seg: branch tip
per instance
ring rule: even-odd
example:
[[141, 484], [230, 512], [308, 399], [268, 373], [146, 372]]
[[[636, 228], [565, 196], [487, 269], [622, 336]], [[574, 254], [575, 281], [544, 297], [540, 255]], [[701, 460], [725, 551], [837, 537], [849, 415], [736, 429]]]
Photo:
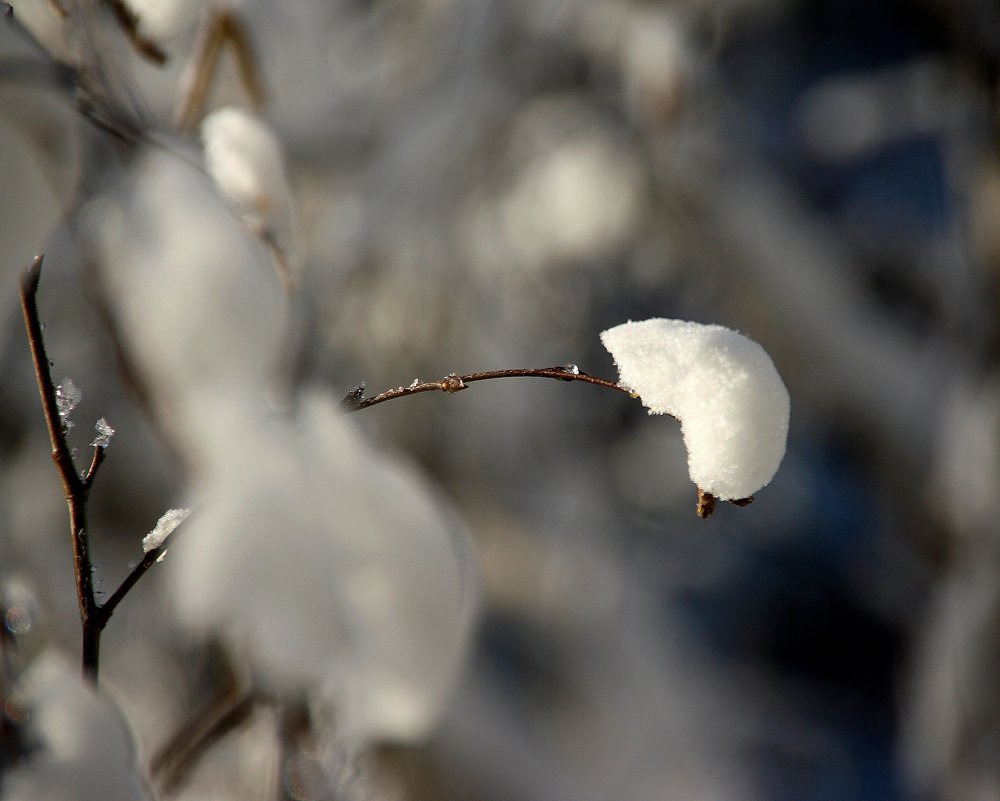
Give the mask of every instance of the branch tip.
[[698, 488], [698, 498], [696, 506], [696, 513], [699, 518], [706, 519], [712, 515], [715, 509], [716, 503], [716, 497], [710, 493]]

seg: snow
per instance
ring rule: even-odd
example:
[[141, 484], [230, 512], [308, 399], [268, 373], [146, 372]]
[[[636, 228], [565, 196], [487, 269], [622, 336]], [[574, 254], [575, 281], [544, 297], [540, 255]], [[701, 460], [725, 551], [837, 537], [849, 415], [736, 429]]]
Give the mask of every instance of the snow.
[[724, 501], [748, 498], [771, 481], [785, 453], [790, 407], [789, 395], [769, 355], [758, 343], [724, 326], [658, 318], [623, 324], [602, 332], [601, 339], [618, 366], [621, 384], [639, 395], [651, 414], [670, 414], [679, 420], [687, 452], [690, 479], [701, 489]]
[[191, 633], [221, 641], [270, 693], [306, 694], [315, 710], [334, 708], [339, 735], [358, 742], [386, 740], [412, 741], [424, 736], [442, 712], [465, 661], [478, 589], [468, 537], [414, 465], [374, 450], [328, 397], [309, 393], [303, 398], [294, 421], [234, 404], [206, 422], [204, 438], [215, 444], [193, 486], [204, 496], [184, 538], [173, 549], [167, 570], [179, 624]]
[[98, 419], [95, 425], [95, 429], [99, 434], [90, 444], [95, 447], [107, 448], [115, 431], [107, 422], [103, 417]]
[[70, 414], [82, 399], [82, 393], [70, 378], [64, 378], [62, 382], [56, 387], [56, 403], [58, 412], [63, 426], [65, 430], [69, 430], [73, 425], [69, 418]]
[[50, 649], [40, 653], [21, 677], [8, 703], [12, 710], [17, 707], [24, 720], [24, 735], [33, 747], [26, 760], [9, 769], [3, 776], [2, 801], [103, 801], [107, 799], [126, 801], [146, 801], [149, 797], [140, 778], [135, 761], [135, 748], [131, 733], [121, 713], [105, 693], [99, 696], [81, 677], [78, 665], [70, 665], [59, 653]]
[[168, 536], [190, 515], [190, 508], [169, 509], [158, 521], [155, 527], [143, 538], [142, 545], [145, 553], [160, 547]]
[[208, 115], [202, 123], [201, 133], [205, 151], [206, 168], [221, 192], [242, 214], [245, 222], [262, 230], [286, 233], [287, 217], [291, 205], [290, 192], [280, 142], [266, 123], [248, 110], [232, 106], [220, 108]]
[[272, 377], [281, 365], [290, 311], [267, 254], [245, 231], [201, 171], [170, 154], [152, 148], [138, 155], [125, 182], [103, 198], [109, 210], [100, 217], [115, 223], [94, 229], [92, 243], [103, 265], [108, 297], [136, 365], [140, 365], [158, 417], [193, 462], [200, 460], [202, 433], [197, 424], [211, 408], [228, 408], [240, 398], [259, 397], [261, 377]]

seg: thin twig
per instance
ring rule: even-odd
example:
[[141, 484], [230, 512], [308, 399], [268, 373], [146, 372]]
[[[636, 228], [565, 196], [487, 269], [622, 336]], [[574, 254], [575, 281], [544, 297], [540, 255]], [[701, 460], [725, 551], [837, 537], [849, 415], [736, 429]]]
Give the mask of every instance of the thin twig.
[[278, 759], [276, 775], [275, 801], [293, 801], [305, 797], [319, 797], [319, 793], [314, 792], [317, 788], [306, 785], [307, 793], [292, 792], [292, 787], [301, 782], [294, 762], [305, 753], [312, 750], [310, 742], [313, 738], [313, 723], [309, 707], [304, 697], [294, 699], [286, 699], [277, 703], [278, 719], [277, 733], [278, 739]]
[[260, 698], [247, 688], [223, 651], [213, 647], [207, 653], [218, 658], [218, 662], [213, 662], [215, 679], [214, 694], [207, 704], [199, 707], [174, 733], [153, 757], [150, 766], [150, 774], [165, 794], [170, 795], [180, 788], [201, 759], [213, 746], [239, 727], [253, 712]]
[[162, 66], [167, 62], [167, 54], [158, 44], [140, 32], [140, 18], [124, 0], [104, 0], [119, 26], [136, 51], [150, 62]]
[[254, 110], [259, 110], [264, 104], [267, 98], [250, 35], [238, 16], [231, 10], [227, 9], [222, 12], [221, 21], [224, 35], [234, 54], [241, 82]]
[[20, 288], [21, 304], [45, 419], [52, 449], [52, 455], [60, 476], [69, 511], [77, 596], [83, 631], [83, 648], [82, 667], [84, 676], [96, 684], [98, 674], [100, 635], [107, 618], [101, 614], [94, 591], [93, 570], [86, 519], [86, 509], [89, 490], [104, 456], [96, 453], [84, 478], [78, 474], [65, 434], [56, 399], [56, 388], [51, 376], [37, 304], [37, 296], [43, 256], [38, 255], [22, 277]]
[[47, 3], [57, 15], [63, 19], [69, 18], [69, 9], [63, 4], [61, 0], [47, 0]]
[[343, 401], [344, 409], [350, 412], [359, 411], [387, 401], [423, 392], [438, 391], [453, 393], [466, 389], [468, 384], [478, 381], [506, 378], [537, 377], [566, 381], [579, 381], [596, 385], [626, 394], [634, 398], [638, 396], [628, 389], [615, 382], [590, 375], [581, 371], [573, 365], [566, 365], [546, 368], [520, 369], [512, 369], [476, 372], [462, 375], [451, 374], [437, 381], [425, 382], [415, 381], [408, 386], [388, 390], [370, 398], [358, 397], [358, 390], [353, 390]]
[[211, 12], [200, 22], [191, 59], [185, 70], [181, 95], [182, 100], [175, 117], [175, 127], [182, 132], [192, 129], [199, 122], [211, 82], [215, 73], [215, 68], [223, 41], [223, 35], [220, 26], [218, 12]]
[[132, 569], [119, 586], [105, 601], [100, 607], [100, 611], [106, 622], [114, 612], [116, 608], [132, 588], [143, 576], [152, 565], [156, 563], [176, 540], [180, 530], [176, 529], [166, 536], [160, 545], [145, 552], [142, 558]]
[[234, 55], [241, 83], [254, 110], [261, 108], [266, 98], [256, 59], [249, 35], [235, 13], [228, 9], [211, 9], [200, 24], [190, 62], [187, 68], [181, 95], [182, 99], [175, 117], [175, 126], [181, 133], [193, 129], [201, 119], [210, 88], [217, 72], [217, 65], [223, 46], [228, 44]]
[[[593, 376], [581, 371], [574, 364], [547, 368], [498, 370], [478, 372], [463, 375], [451, 374], [437, 381], [425, 382], [415, 381], [408, 386], [391, 389], [371, 397], [364, 397], [365, 384], [360, 384], [348, 392], [340, 403], [345, 412], [356, 412], [390, 400], [424, 392], [439, 391], [453, 393], [467, 389], [471, 382], [505, 378], [536, 377], [567, 381], [582, 381], [626, 394], [635, 399], [640, 398], [637, 394], [616, 382]], [[717, 499], [699, 487], [696, 514], [703, 519], [713, 515]], [[727, 501], [737, 506], [745, 506], [754, 501], [752, 497]]]
[[82, 664], [84, 676], [97, 684], [101, 633], [118, 605], [138, 581], [176, 539], [177, 531], [171, 532], [157, 548], [148, 551], [103, 605], [96, 598], [86, 516], [89, 491], [104, 460], [106, 448], [96, 444], [88, 470], [81, 476], [78, 472], [66, 436], [64, 423], [59, 413], [56, 386], [52, 379], [37, 303], [37, 297], [43, 257], [38, 255], [22, 277], [20, 289], [22, 309], [53, 456], [63, 487], [69, 511], [78, 604], [82, 623]]
[[175, 743], [177, 750], [170, 755], [174, 761], [163, 762], [159, 768], [163, 775], [162, 784], [165, 792], [172, 793], [179, 789], [193, 768], [210, 748], [234, 731], [248, 719], [255, 708], [256, 702], [252, 694], [247, 693], [234, 699], [224, 699], [224, 704], [198, 720], [193, 728], [184, 732], [186, 738]]

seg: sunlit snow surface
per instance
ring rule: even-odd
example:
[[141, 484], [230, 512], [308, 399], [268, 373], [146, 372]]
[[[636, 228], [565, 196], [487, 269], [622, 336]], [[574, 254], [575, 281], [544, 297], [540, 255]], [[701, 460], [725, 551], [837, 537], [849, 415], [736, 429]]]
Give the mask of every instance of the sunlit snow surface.
[[769, 355], [756, 342], [723, 326], [659, 318], [619, 325], [601, 333], [602, 342], [616, 360], [622, 384], [639, 395], [651, 414], [669, 414], [679, 419], [688, 453], [689, 474], [693, 482], [701, 489], [725, 501], [749, 497], [771, 481], [785, 453], [790, 407], [789, 395]]

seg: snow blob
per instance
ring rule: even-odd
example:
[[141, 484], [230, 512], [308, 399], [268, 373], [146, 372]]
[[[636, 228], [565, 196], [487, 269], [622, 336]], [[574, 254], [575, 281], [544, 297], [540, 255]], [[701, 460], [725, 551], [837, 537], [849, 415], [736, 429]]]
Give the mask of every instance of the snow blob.
[[790, 407], [789, 395], [769, 355], [759, 344], [726, 327], [669, 319], [651, 319], [623, 324], [602, 332], [601, 339], [618, 366], [621, 384], [639, 395], [651, 414], [670, 414], [679, 420], [688, 454], [689, 475], [699, 489], [721, 500], [746, 499], [771, 481], [785, 453]]
[[202, 123], [201, 132], [204, 145], [206, 167], [221, 192], [238, 210], [250, 226], [268, 230], [285, 232], [291, 226], [287, 219], [291, 203], [291, 196], [281, 146], [275, 134], [264, 121], [248, 110], [236, 107], [224, 107], [209, 114]]

